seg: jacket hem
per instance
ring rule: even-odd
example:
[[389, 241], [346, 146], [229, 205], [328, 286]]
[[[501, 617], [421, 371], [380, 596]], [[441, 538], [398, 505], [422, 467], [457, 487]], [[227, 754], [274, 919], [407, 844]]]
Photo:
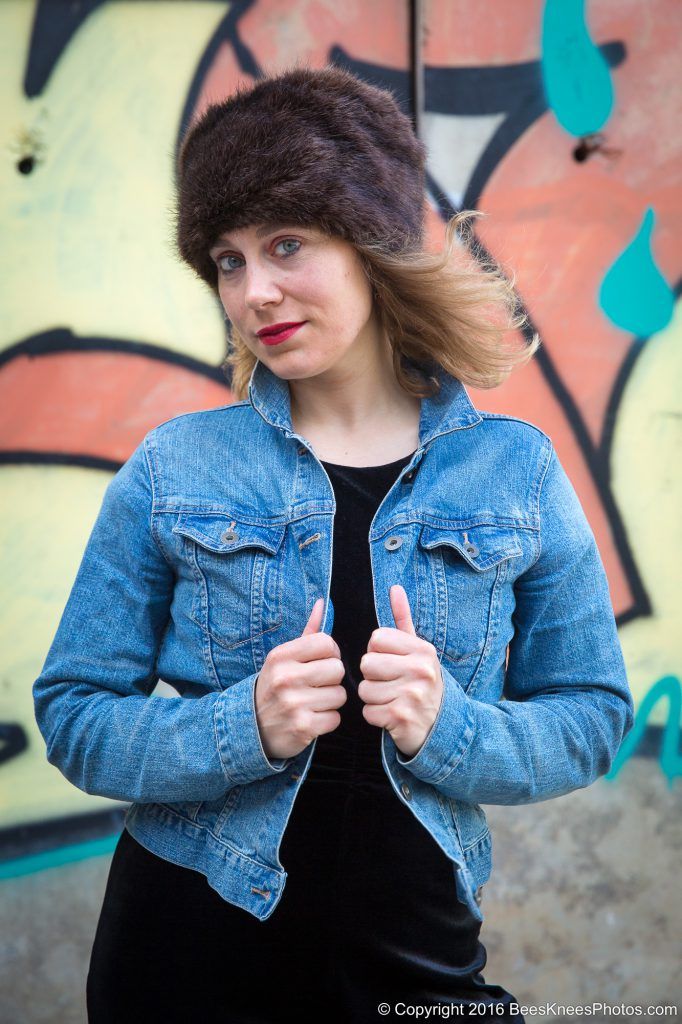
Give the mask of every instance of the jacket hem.
[[133, 837], [150, 852], [174, 864], [199, 872], [205, 876], [209, 885], [226, 901], [244, 910], [261, 921], [270, 917], [282, 896], [288, 874], [257, 862], [235, 847], [220, 841], [206, 829], [176, 814], [167, 806], [153, 803], [145, 804], [134, 803], [127, 809], [124, 825]]

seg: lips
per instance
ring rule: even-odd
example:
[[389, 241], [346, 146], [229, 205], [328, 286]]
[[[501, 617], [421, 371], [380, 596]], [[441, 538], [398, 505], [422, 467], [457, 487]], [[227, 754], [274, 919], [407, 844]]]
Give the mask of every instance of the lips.
[[270, 328], [265, 328], [257, 333], [262, 343], [266, 345], [275, 345], [284, 341], [295, 333], [305, 322], [290, 323], [279, 325], [277, 331]]

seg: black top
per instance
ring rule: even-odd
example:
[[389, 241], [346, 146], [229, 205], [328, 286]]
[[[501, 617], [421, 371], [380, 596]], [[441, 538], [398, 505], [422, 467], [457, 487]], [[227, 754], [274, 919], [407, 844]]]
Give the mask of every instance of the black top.
[[412, 458], [411, 454], [388, 464], [365, 467], [350, 467], [322, 461], [334, 488], [336, 503], [334, 526], [331, 595], [334, 611], [332, 635], [339, 646], [346, 671], [343, 683], [348, 693], [348, 699], [340, 709], [341, 723], [337, 729], [318, 738], [309, 774], [317, 775], [321, 770], [361, 768], [383, 780], [389, 789], [390, 783], [383, 770], [381, 758], [381, 729], [367, 723], [362, 714], [363, 703], [356, 692], [363, 677], [358, 664], [366, 651], [370, 635], [378, 625], [374, 600], [369, 542], [368, 537], [372, 521], [380, 504], [402, 470]]

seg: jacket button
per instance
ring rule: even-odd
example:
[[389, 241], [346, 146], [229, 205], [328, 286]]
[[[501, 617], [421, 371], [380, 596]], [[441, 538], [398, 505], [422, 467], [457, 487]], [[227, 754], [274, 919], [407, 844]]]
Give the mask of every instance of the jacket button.
[[465, 544], [465, 549], [472, 557], [476, 557], [479, 553], [479, 549], [476, 545], [472, 543]]
[[482, 893], [483, 887], [479, 886], [476, 891], [474, 898], [477, 905], [480, 905], [482, 901]]
[[230, 529], [226, 529], [221, 535], [221, 540], [225, 542], [231, 542], [237, 539], [238, 535], [234, 530]]
[[390, 536], [385, 542], [385, 548], [390, 551], [395, 550], [401, 546], [403, 542], [402, 538], [398, 536]]
[[403, 478], [403, 482], [408, 482], [412, 480], [414, 476], [414, 470], [412, 470], [405, 474]]
[[298, 449], [298, 453], [299, 455], [303, 455], [307, 454], [308, 449], [301, 445]]
[[404, 782], [401, 785], [401, 791], [406, 799], [409, 800], [411, 799], [411, 791], [409, 785]]

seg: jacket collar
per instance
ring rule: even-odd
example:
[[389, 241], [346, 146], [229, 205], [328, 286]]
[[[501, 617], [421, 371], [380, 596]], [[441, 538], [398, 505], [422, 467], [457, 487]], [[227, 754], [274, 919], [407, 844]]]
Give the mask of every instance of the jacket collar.
[[[473, 426], [481, 422], [482, 418], [473, 405], [463, 384], [437, 364], [434, 371], [441, 383], [441, 390], [436, 396], [422, 398], [419, 431], [420, 447], [424, 446], [438, 436], [460, 428]], [[252, 372], [248, 387], [248, 396], [250, 404], [266, 421], [289, 435], [294, 434], [291, 418], [289, 383], [279, 377], [258, 359]]]

